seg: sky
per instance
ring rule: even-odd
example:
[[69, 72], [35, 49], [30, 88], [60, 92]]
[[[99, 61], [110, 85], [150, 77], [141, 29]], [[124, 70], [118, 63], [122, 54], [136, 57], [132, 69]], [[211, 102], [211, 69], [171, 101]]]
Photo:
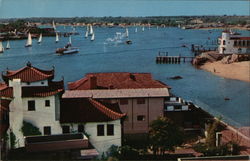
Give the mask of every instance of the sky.
[[192, 15], [249, 15], [250, 1], [248, 0], [0, 0], [0, 18], [14, 18], [37, 17], [75, 17], [92, 16], [96, 17], [111, 16], [117, 17], [118, 16], [169, 16]]

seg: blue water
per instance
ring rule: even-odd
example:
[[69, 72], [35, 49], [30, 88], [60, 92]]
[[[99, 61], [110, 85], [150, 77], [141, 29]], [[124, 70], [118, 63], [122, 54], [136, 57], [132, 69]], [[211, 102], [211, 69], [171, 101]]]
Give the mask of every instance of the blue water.
[[247, 0], [179, 0], [0, 0], [0, 18], [11, 18], [34, 17], [72, 17], [93, 16], [97, 16], [101, 17], [104, 16], [163, 16], [194, 15], [235, 15], [249, 15], [249, 1]]
[[[11, 49], [0, 55], [0, 71], [4, 71], [7, 67], [10, 69], [18, 69], [22, 67], [30, 60], [33, 65], [43, 69], [51, 69], [54, 64], [58, 81], [63, 75], [65, 82], [75, 81], [83, 77], [86, 73], [93, 72], [148, 72], [152, 73], [153, 77], [171, 86], [172, 93], [179, 96], [192, 101], [216, 116], [222, 116], [225, 121], [236, 126], [250, 126], [250, 83], [222, 78], [205, 71], [194, 68], [190, 63], [172, 64], [155, 64], [155, 58], [159, 51], [167, 51], [171, 55], [183, 55], [192, 56], [190, 49], [181, 47], [185, 43], [188, 47], [192, 44], [208, 45], [219, 36], [221, 35], [221, 30], [212, 30], [212, 34], [205, 30], [184, 30], [177, 28], [158, 28], [145, 29], [144, 33], [138, 26], [138, 33], [134, 32], [135, 27], [129, 27], [130, 38], [134, 43], [131, 45], [109, 43], [105, 44], [107, 38], [113, 38], [116, 32], [125, 32], [125, 28], [116, 27], [112, 28], [98, 27], [94, 27], [96, 37], [95, 41], [91, 42], [90, 38], [86, 39], [84, 37], [85, 27], [77, 27], [76, 29], [81, 34], [72, 37], [73, 46], [79, 47], [81, 51], [77, 54], [61, 56], [55, 54], [56, 48], [63, 47], [69, 39], [65, 37], [61, 37], [59, 43], [55, 44], [55, 37], [44, 37], [41, 45], [37, 44], [35, 39], [33, 39], [33, 46], [30, 48], [23, 47], [27, 40], [22, 40], [10, 41]], [[180, 80], [172, 80], [167, 78], [178, 75], [184, 78]], [[70, 31], [72, 27], [57, 27], [61, 31]], [[224, 101], [225, 96], [232, 99], [229, 101]], [[250, 34], [245, 31], [243, 34]]]

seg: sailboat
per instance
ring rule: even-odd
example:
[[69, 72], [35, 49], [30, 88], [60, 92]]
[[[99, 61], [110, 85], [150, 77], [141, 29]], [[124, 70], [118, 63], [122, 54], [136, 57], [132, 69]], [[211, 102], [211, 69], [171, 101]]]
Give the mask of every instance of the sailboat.
[[69, 40], [68, 44], [72, 45], [70, 44], [72, 44], [71, 36], [69, 36]]
[[128, 38], [129, 36], [128, 28], [126, 28], [125, 36]]
[[93, 35], [93, 28], [91, 24], [90, 26], [90, 30], [89, 34], [92, 35]]
[[10, 49], [10, 43], [11, 42], [7, 41], [6, 50]]
[[25, 47], [31, 47], [32, 45], [32, 38], [30, 33], [29, 32], [28, 37]]
[[40, 34], [39, 38], [37, 43], [41, 43], [42, 41], [42, 34]]
[[57, 31], [56, 34], [56, 38], [55, 42], [58, 43], [59, 41], [59, 37]]
[[0, 41], [0, 53], [3, 53], [4, 52], [4, 48], [2, 44], [2, 41]]
[[145, 29], [144, 30], [144, 25], [142, 28], [143, 33]]
[[95, 37], [95, 34], [93, 32], [91, 39], [91, 41], [94, 41]]
[[52, 23], [52, 28], [53, 26], [54, 30], [56, 30], [56, 26], [54, 20]]
[[137, 28], [135, 28], [135, 32], [137, 33]]
[[89, 29], [87, 25], [87, 29], [85, 34], [85, 38], [89, 37], [88, 36]]

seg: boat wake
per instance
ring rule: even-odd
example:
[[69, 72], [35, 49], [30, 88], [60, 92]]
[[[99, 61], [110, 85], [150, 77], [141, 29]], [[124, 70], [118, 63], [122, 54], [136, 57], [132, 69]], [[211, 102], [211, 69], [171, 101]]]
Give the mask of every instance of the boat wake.
[[107, 38], [104, 42], [105, 45], [115, 45], [124, 44], [126, 36], [126, 33], [116, 32], [115, 36], [112, 38]]

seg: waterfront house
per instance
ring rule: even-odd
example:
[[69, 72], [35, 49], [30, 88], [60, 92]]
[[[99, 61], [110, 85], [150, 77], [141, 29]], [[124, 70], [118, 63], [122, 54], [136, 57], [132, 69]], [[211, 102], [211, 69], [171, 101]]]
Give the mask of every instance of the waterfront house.
[[64, 90], [64, 86], [63, 81], [51, 81], [54, 77], [54, 69], [50, 70], [42, 70], [32, 66], [30, 62], [24, 67], [16, 71], [8, 70], [1, 75], [5, 83], [5, 88], [1, 90], [1, 98], [10, 98], [11, 100], [9, 107], [9, 130], [14, 133], [17, 139], [16, 147], [24, 147], [24, 137], [21, 131], [22, 126], [24, 121], [30, 123], [39, 129], [40, 132], [44, 135], [61, 134], [62, 132], [59, 120], [60, 110], [60, 96]]
[[[2, 78], [5, 82], [0, 84], [1, 112], [1, 134], [5, 134], [8, 128], [8, 134], [13, 133], [16, 138], [15, 148], [25, 147], [27, 152], [50, 152], [57, 151], [66, 153], [69, 150], [74, 151], [72, 150], [78, 149], [79, 157], [90, 157], [89, 153], [85, 156], [86, 149], [92, 149], [92, 153], [94, 150], [94, 156], [105, 154], [112, 145], [121, 146], [122, 134], [122, 119], [126, 114], [121, 112], [118, 104], [102, 102], [89, 98], [70, 98], [60, 99], [64, 91], [64, 84], [63, 80], [59, 81], [53, 81], [54, 77], [54, 69], [50, 70], [42, 70], [30, 65], [32, 64], [28, 62], [26, 66], [18, 70], [8, 70], [2, 74]], [[40, 131], [42, 135], [34, 136], [24, 136], [22, 129], [24, 122], [30, 123]]]
[[94, 73], [86, 74], [84, 78], [81, 79], [74, 82], [68, 83], [69, 90], [66, 90], [62, 98], [91, 98], [96, 100], [105, 102], [110, 103], [118, 103], [120, 107], [121, 112], [127, 114], [125, 119], [123, 125], [124, 134], [146, 134], [149, 130], [149, 126], [151, 121], [155, 120], [158, 116], [163, 116], [164, 112], [164, 101], [166, 97], [169, 97], [169, 91], [170, 87], [163, 83], [159, 81], [153, 79], [150, 73], [138, 73], [119, 72], [115, 73]]
[[122, 138], [122, 119], [126, 114], [122, 113], [119, 108], [118, 104], [114, 104], [102, 102], [97, 101], [91, 98], [63, 98], [61, 102], [60, 122], [62, 126], [63, 134], [74, 133], [83, 133], [87, 136], [89, 141], [97, 151], [101, 155], [106, 155], [106, 153], [112, 145], [121, 146]]
[[238, 33], [234, 33], [230, 31], [226, 30], [222, 32], [222, 36], [218, 38], [218, 44], [219, 42], [218, 50], [220, 54], [250, 54], [250, 37], [244, 37], [242, 36]]

